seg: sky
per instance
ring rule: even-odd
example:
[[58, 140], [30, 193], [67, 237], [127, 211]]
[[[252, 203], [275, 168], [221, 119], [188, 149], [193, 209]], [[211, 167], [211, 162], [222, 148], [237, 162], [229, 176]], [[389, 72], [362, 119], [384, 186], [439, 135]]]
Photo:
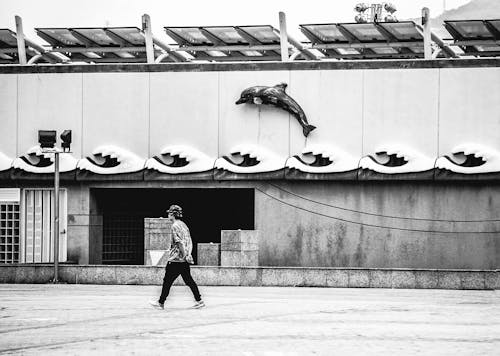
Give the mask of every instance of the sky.
[[[355, 0], [232, 0], [82, 0], [0, 0], [0, 27], [15, 30], [15, 15], [22, 16], [25, 35], [38, 43], [44, 43], [35, 33], [34, 27], [83, 27], [134, 26], [141, 27], [141, 16], [146, 13], [150, 15], [153, 29], [153, 34], [157, 37], [171, 43], [163, 30], [163, 26], [251, 25], [269, 24], [279, 28], [278, 17], [279, 10], [286, 12], [288, 33], [300, 37], [297, 27], [301, 24], [343, 22], [352, 22], [355, 15], [354, 6], [361, 1]], [[436, 17], [443, 12], [444, 5], [448, 10], [465, 4], [471, 0], [391, 0], [397, 9], [396, 16], [400, 19], [420, 17], [422, 7], [429, 7], [432, 17]], [[367, 3], [374, 3], [377, 1], [363, 1]]]

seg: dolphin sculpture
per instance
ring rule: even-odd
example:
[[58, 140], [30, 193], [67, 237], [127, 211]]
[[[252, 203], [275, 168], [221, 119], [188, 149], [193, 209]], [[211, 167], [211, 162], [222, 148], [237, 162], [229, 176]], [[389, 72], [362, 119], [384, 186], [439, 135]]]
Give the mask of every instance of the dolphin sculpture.
[[285, 110], [293, 115], [298, 121], [302, 127], [304, 136], [307, 137], [311, 131], [317, 127], [308, 124], [307, 118], [303, 110], [298, 103], [285, 92], [287, 85], [286, 83], [281, 83], [271, 87], [267, 86], [256, 86], [250, 87], [244, 90], [235, 104], [252, 103], [258, 105], [264, 104], [265, 105], [271, 105]]

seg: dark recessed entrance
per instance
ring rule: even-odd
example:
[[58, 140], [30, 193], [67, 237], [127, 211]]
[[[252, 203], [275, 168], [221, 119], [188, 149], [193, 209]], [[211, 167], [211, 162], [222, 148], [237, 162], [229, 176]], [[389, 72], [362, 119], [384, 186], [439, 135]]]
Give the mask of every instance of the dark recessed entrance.
[[170, 204], [178, 204], [184, 209], [184, 220], [190, 229], [193, 241], [193, 256], [196, 262], [197, 256], [197, 243], [213, 242], [220, 243], [220, 231], [236, 229], [254, 229], [254, 189], [229, 189], [215, 188], [211, 189], [185, 188], [181, 189], [94, 189], [92, 193], [96, 203], [97, 213], [103, 217], [102, 264], [144, 264], [144, 217], [166, 217], [165, 211]]

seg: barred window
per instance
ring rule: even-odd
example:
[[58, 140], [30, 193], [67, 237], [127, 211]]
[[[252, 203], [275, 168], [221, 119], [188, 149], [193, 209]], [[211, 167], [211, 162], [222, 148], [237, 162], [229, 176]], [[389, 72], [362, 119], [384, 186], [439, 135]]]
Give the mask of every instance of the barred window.
[[20, 237], [20, 208], [19, 203], [10, 203], [0, 202], [0, 263], [19, 263]]

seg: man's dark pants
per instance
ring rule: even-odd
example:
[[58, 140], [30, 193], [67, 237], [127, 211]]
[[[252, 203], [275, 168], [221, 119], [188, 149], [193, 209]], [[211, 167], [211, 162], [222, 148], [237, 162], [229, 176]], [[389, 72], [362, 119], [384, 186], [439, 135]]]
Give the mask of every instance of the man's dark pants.
[[185, 283], [191, 290], [193, 294], [196, 301], [200, 301], [201, 297], [196, 283], [193, 279], [190, 272], [190, 267], [189, 263], [185, 262], [168, 262], [165, 273], [161, 295], [159, 299], [159, 304], [164, 304], [165, 301], [169, 293], [171, 287], [176, 278], [180, 275]]

